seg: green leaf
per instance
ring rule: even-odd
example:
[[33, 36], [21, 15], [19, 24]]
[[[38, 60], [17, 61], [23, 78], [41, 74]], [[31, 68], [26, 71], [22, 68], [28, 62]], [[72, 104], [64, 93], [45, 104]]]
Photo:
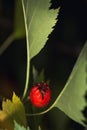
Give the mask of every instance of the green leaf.
[[14, 19], [14, 29], [13, 34], [16, 39], [21, 38], [23, 38], [25, 35], [25, 31], [24, 18], [22, 6], [22, 4], [20, 0], [15, 0], [15, 6]]
[[29, 127], [25, 128], [26, 127], [20, 126], [15, 120], [14, 122], [15, 126], [14, 124], [14, 130], [30, 130]]
[[15, 94], [14, 92], [12, 99], [12, 101], [8, 99], [7, 100], [2, 102], [2, 110], [0, 112], [0, 128], [5, 129], [13, 130], [14, 126], [14, 120], [15, 120], [21, 125], [25, 126], [26, 128], [26, 123], [27, 125], [26, 120], [26, 119], [24, 107], [20, 99], [21, 98], [18, 98]]
[[87, 93], [87, 41], [81, 52], [79, 57], [71, 74], [68, 81], [65, 86], [64, 88], [58, 97], [57, 102], [56, 100], [55, 106], [59, 108], [61, 110], [72, 119], [77, 122], [85, 126], [85, 125], [84, 121], [85, 122], [87, 123], [87, 117], [86, 119], [83, 113], [83, 112], [87, 106], [87, 102], [85, 97]]
[[[20, 126], [15, 120], [14, 123], [14, 130], [30, 130], [30, 128], [29, 127], [25, 128], [26, 127]], [[41, 130], [40, 125], [38, 129], [39, 130]]]
[[57, 19], [57, 15], [59, 11], [59, 9], [51, 9], [51, 10], [49, 9], [50, 5], [50, 1], [48, 0], [22, 0], [23, 11], [24, 15], [25, 26], [26, 32], [26, 39], [27, 43], [26, 41], [27, 47], [27, 61], [26, 78], [25, 87], [23, 95], [23, 100], [26, 96], [26, 94], [28, 89], [29, 79], [30, 63], [30, 59], [32, 58], [40, 52], [40, 51], [44, 46], [48, 38], [48, 35], [52, 32], [53, 28], [52, 28], [55, 24], [57, 22], [56, 17]]
[[39, 125], [39, 130], [41, 130], [41, 127]]
[[48, 35], [52, 32], [53, 28], [52, 28], [55, 24], [57, 22], [56, 17], [57, 19], [57, 15], [59, 11], [59, 9], [49, 9], [50, 5], [50, 1], [48, 0], [22, 0], [23, 9], [24, 13], [25, 24], [26, 32], [27, 41], [29, 45], [29, 48], [28, 48], [30, 52], [30, 58], [32, 58], [39, 53], [42, 48], [43, 48], [45, 44], [48, 39]]

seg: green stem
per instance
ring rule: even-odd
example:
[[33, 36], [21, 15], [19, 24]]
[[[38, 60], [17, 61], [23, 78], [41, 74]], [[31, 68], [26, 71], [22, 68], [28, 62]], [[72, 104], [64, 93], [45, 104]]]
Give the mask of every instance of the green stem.
[[[36, 116], [31, 117], [33, 118], [33, 130], [38, 130], [38, 117]], [[35, 110], [35, 108], [33, 106], [32, 109], [33, 113]]]
[[23, 100], [25, 98], [27, 93], [29, 81], [29, 72], [30, 68], [29, 61], [30, 63], [29, 58], [29, 51], [28, 47], [29, 48], [27, 43], [27, 63], [26, 74], [26, 78], [24, 90], [23, 95]]
[[15, 38], [13, 34], [11, 35], [10, 35], [0, 47], [0, 54], [1, 56], [4, 52], [10, 45], [14, 40]]
[[28, 88], [29, 80], [29, 75], [30, 65], [29, 52], [29, 43], [28, 36], [27, 23], [26, 17], [25, 10], [23, 2], [23, 0], [22, 1], [22, 3], [24, 15], [25, 24], [26, 34], [26, 39], [27, 53], [27, 62], [26, 75], [25, 88], [24, 87], [23, 98], [22, 96], [23, 100], [26, 96]]

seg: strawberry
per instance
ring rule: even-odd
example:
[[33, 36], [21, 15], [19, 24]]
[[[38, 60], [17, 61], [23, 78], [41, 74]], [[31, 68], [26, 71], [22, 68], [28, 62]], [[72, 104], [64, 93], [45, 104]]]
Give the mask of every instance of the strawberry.
[[44, 82], [43, 82], [41, 83], [40, 83], [32, 87], [32, 89], [30, 91], [30, 100], [33, 105], [39, 108], [42, 108], [48, 105], [50, 101], [51, 97], [51, 90], [49, 86]]

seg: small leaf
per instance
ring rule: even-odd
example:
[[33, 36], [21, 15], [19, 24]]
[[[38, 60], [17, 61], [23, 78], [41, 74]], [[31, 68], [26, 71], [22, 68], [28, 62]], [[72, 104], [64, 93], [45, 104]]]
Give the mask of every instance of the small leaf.
[[[29, 127], [25, 128], [24, 127], [19, 125], [15, 120], [14, 122], [15, 126], [14, 124], [14, 130], [30, 130], [30, 128]], [[39, 130], [41, 130], [40, 125], [38, 129]]]
[[39, 83], [43, 81], [45, 81], [44, 69], [40, 70], [42, 71], [40, 72], [39, 73], [33, 65], [33, 79], [34, 83]]
[[9, 130], [13, 130], [14, 126], [13, 120], [14, 121], [15, 120], [20, 124], [26, 127], [26, 119], [24, 107], [21, 101], [15, 94], [14, 92], [13, 94], [12, 101], [8, 99], [7, 100], [2, 102], [2, 110], [0, 112], [0, 128], [6, 128], [7, 129], [8, 127]]
[[42, 48], [43, 48], [45, 44], [48, 39], [48, 35], [52, 32], [53, 28], [52, 28], [55, 24], [57, 22], [56, 17], [57, 19], [57, 15], [59, 11], [59, 9], [49, 9], [50, 5], [50, 0], [22, 0], [23, 9], [24, 13], [25, 25], [26, 31], [26, 35], [27, 41], [29, 45], [30, 54], [30, 58], [32, 58], [39, 53]]
[[86, 97], [87, 91], [87, 41], [85, 45], [83, 48], [79, 57], [71, 74], [68, 81], [65, 86], [64, 88], [58, 97], [57, 101], [55, 102], [58, 102], [54, 105], [57, 107], [61, 110], [72, 119], [77, 122], [85, 126], [86, 126], [87, 122], [87, 114], [85, 115], [84, 116], [83, 112], [87, 106], [87, 101]]
[[30, 130], [28, 126], [28, 128], [24, 128], [24, 127], [19, 125], [15, 120], [14, 122], [15, 126], [14, 124], [14, 130]]
[[39, 130], [41, 130], [41, 127], [39, 125]]
[[38, 76], [38, 72], [36, 68], [33, 66], [32, 71], [33, 77], [33, 81], [36, 82], [38, 80], [36, 80]]

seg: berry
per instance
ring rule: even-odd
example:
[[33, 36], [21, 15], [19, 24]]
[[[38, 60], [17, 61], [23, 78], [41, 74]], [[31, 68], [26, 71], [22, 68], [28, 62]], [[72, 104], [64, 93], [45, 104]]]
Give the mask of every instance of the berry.
[[51, 90], [48, 85], [44, 82], [38, 84], [34, 86], [33, 86], [30, 92], [30, 100], [33, 105], [39, 108], [41, 108], [47, 106], [49, 104], [51, 97]]

